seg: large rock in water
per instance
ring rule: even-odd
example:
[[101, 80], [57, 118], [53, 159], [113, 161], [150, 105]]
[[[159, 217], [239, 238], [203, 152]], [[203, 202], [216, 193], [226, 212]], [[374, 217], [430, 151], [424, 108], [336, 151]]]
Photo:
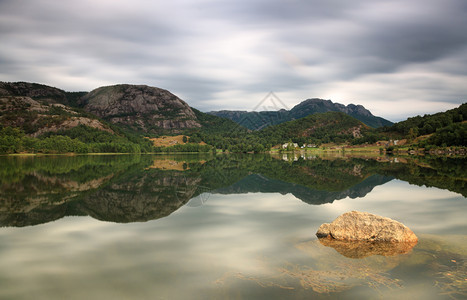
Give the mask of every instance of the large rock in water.
[[319, 238], [328, 237], [334, 239], [348, 241], [401, 242], [417, 242], [418, 240], [417, 236], [407, 227], [401, 223], [391, 219], [364, 212], [352, 211], [343, 214], [337, 218], [330, 224], [326, 223], [320, 226], [316, 234]]

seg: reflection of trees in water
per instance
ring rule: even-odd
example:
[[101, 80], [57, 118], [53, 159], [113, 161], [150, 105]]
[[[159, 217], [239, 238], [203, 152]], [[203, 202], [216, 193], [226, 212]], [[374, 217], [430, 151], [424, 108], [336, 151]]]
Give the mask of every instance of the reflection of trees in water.
[[123, 223], [130, 222], [140, 222], [157, 219], [167, 216], [185, 204], [195, 194], [200, 177], [187, 177], [179, 172], [172, 172], [169, 177], [154, 170], [150, 170], [135, 178], [126, 176], [87, 196], [77, 203], [77, 209], [99, 220]]
[[90, 215], [101, 220], [120, 222], [145, 221], [159, 218], [168, 215], [196, 197], [197, 204], [193, 201], [192, 206], [205, 204], [211, 192], [226, 194], [256, 192], [290, 193], [310, 204], [328, 203], [337, 199], [363, 197], [375, 187], [388, 181], [394, 176], [416, 184], [434, 185], [465, 193], [465, 170], [462, 166], [463, 161], [432, 159], [402, 163], [380, 163], [374, 160], [354, 159], [326, 159], [314, 158], [310, 160], [285, 161], [266, 155], [253, 155], [173, 156], [169, 157], [151, 156], [123, 156], [30, 157], [1, 157], [0, 162], [5, 168], [0, 168], [0, 224], [4, 226], [24, 226], [43, 223], [69, 215]]
[[[179, 175], [183, 172], [152, 170], [144, 170], [147, 165], [151, 163], [150, 157], [132, 156], [87, 156], [83, 157], [52, 157], [39, 158], [16, 161], [19, 171], [15, 172], [17, 180], [2, 180], [0, 199], [0, 223], [6, 226], [25, 226], [43, 223], [58, 219], [67, 215], [89, 215], [102, 220], [119, 222], [144, 221], [165, 216], [182, 206], [194, 195], [194, 188], [199, 181], [199, 177], [189, 178]], [[68, 168], [53, 166], [62, 164]]]
[[376, 172], [394, 177], [401, 180], [420, 186], [435, 187], [458, 193], [466, 197], [467, 195], [467, 158], [441, 157], [416, 157], [412, 159], [405, 160], [405, 163], [381, 163], [376, 166]]
[[285, 182], [280, 180], [276, 180], [257, 174], [252, 174], [245, 177], [241, 180], [228, 187], [217, 189], [212, 193], [229, 194], [254, 193], [269, 193], [292, 194], [297, 198], [308, 204], [317, 205], [327, 203], [331, 203], [336, 200], [343, 199], [347, 197], [353, 198], [363, 197], [372, 191], [375, 186], [381, 185], [386, 183], [393, 179], [392, 177], [377, 175], [375, 174], [363, 179], [357, 184], [341, 191], [333, 191], [319, 190], [293, 183]]

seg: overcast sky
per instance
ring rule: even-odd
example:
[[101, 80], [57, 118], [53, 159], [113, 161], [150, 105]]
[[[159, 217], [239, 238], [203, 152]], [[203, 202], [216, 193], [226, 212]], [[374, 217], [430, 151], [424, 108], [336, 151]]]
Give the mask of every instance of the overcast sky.
[[100, 86], [120, 83], [143, 84], [167, 89], [201, 111], [228, 109], [253, 110], [271, 90], [279, 97], [287, 109], [308, 98], [322, 98], [345, 104], [361, 104], [377, 115], [396, 121], [415, 115], [447, 110], [467, 101], [467, 1], [463, 0], [234, 0], [172, 0], [168, 1], [134, 0], [0, 0], [0, 81], [25, 81], [42, 83], [70, 91], [89, 91]]

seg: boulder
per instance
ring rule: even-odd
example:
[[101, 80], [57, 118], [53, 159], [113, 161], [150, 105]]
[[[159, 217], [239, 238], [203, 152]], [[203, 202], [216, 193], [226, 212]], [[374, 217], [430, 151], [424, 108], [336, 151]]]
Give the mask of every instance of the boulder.
[[318, 238], [322, 238], [326, 237], [338, 240], [349, 241], [361, 241], [384, 242], [417, 242], [418, 240], [417, 236], [407, 227], [401, 223], [391, 219], [364, 212], [352, 211], [343, 214], [337, 218], [330, 224], [326, 223], [321, 225], [316, 234]]

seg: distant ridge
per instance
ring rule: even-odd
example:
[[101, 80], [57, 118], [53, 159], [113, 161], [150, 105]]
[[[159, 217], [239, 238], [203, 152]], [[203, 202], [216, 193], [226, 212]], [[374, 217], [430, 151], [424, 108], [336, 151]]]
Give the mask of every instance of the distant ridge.
[[259, 130], [272, 125], [275, 125], [289, 121], [299, 119], [314, 114], [334, 111], [335, 112], [342, 112], [359, 120], [371, 127], [376, 128], [384, 126], [390, 126], [394, 123], [381, 117], [374, 116], [371, 112], [361, 105], [350, 104], [346, 106], [339, 103], [334, 103], [330, 100], [325, 100], [316, 98], [312, 98], [304, 101], [295, 106], [290, 110], [283, 109], [276, 111], [234, 111], [224, 110], [207, 112], [210, 114], [229, 119], [251, 130]]

